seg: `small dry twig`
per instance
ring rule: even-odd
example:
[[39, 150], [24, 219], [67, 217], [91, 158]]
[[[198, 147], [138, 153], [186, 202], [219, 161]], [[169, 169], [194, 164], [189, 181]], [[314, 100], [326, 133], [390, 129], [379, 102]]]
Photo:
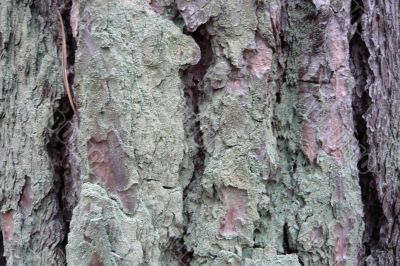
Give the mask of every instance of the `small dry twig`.
[[68, 80], [67, 67], [67, 53], [66, 38], [65, 34], [64, 23], [61, 14], [59, 10], [57, 10], [57, 13], [58, 17], [61, 27], [62, 47], [62, 70], [63, 80], [66, 92], [67, 93], [70, 104], [74, 112], [76, 112], [72, 96], [72, 93], [69, 84]]

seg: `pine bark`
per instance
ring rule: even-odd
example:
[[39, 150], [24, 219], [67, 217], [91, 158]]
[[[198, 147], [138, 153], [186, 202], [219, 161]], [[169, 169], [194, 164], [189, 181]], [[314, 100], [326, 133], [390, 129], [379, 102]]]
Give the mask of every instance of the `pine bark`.
[[[1, 0], [0, 5], [0, 214], [1, 221], [0, 265], [396, 265], [400, 263], [399, 236], [399, 118], [400, 85], [398, 75], [399, 1], [367, 0], [102, 0]], [[72, 104], [65, 91], [69, 86], [73, 94]], [[67, 73], [67, 85], [63, 80], [64, 66]], [[67, 46], [67, 54], [63, 56], [62, 45]], [[61, 64], [64, 56], [68, 65]]]

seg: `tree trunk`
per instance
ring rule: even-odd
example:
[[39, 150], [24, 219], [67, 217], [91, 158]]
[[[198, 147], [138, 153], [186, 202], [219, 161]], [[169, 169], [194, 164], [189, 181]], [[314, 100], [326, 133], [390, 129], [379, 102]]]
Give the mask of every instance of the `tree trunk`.
[[378, 265], [395, 265], [400, 262], [399, 191], [400, 162], [399, 87], [399, 1], [366, 0], [94, 0], [0, 0], [0, 192], [1, 220], [0, 265]]

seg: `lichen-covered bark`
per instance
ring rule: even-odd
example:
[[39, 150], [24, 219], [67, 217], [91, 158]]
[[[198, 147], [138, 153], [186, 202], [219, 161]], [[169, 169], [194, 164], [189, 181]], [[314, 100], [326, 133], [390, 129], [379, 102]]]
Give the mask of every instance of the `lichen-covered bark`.
[[173, 22], [157, 15], [142, 1], [100, 1], [75, 1], [71, 11], [72, 29], [78, 41], [76, 55], [76, 79], [80, 109], [80, 132], [79, 137], [83, 185], [80, 202], [75, 210], [67, 248], [67, 260], [72, 265], [157, 265], [168, 258], [167, 249], [170, 241], [181, 236], [184, 228], [183, 213], [183, 191], [190, 179], [193, 166], [188, 157], [188, 145], [185, 139], [184, 122], [184, 111], [185, 105], [183, 84], [178, 72], [187, 65], [196, 63], [200, 57], [200, 51], [191, 37], [185, 36]]
[[[256, 264], [257, 259], [266, 260], [271, 257], [292, 253], [297, 255], [294, 261], [306, 265], [341, 265], [356, 261], [362, 232], [362, 210], [356, 165], [358, 146], [353, 134], [353, 126], [351, 102], [352, 80], [349, 64], [350, 2], [323, 3], [307, 1], [292, 1], [224, 2], [211, 1], [198, 7], [191, 2], [178, 4], [189, 30], [193, 30], [204, 20], [208, 21], [205, 28], [215, 57], [200, 86], [205, 95], [200, 107], [200, 120], [206, 151], [204, 172], [198, 186], [192, 192], [193, 201], [188, 201], [190, 218], [185, 243], [195, 248], [193, 263], [210, 263], [216, 260], [221, 262]], [[209, 7], [214, 12], [204, 19]]]
[[[396, 265], [400, 260], [397, 249], [398, 231], [399, 121], [396, 117], [400, 95], [398, 91], [398, 1], [358, 0], [107, 0], [60, 1], [4, 1], [0, 3], [0, 80], [1, 90], [0, 123], [1, 229], [0, 265], [147, 265]], [[56, 9], [61, 11], [66, 33], [68, 82], [75, 98], [76, 114], [63, 91], [60, 32]]]
[[[70, 157], [65, 156], [67, 152], [60, 154], [61, 150], [67, 151], [67, 146], [71, 146], [64, 135], [69, 127], [68, 122], [71, 117], [68, 105], [66, 107], [61, 76], [59, 49], [59, 25], [57, 21], [56, 11], [60, 3], [53, 1], [0, 1], [0, 8], [0, 134], [0, 189], [2, 243], [6, 265], [65, 265], [65, 245], [68, 223], [65, 218], [73, 206], [69, 209], [65, 206], [63, 191], [64, 177], [71, 177], [76, 171], [68, 172]], [[68, 199], [74, 201], [74, 194], [71, 190]]]

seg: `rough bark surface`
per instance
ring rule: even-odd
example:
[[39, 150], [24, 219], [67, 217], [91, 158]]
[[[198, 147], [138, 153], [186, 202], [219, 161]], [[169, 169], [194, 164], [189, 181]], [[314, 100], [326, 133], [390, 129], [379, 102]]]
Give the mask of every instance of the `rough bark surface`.
[[[395, 117], [399, 111], [400, 87], [398, 74], [399, 2], [378, 0], [138, 0], [4, 1], [0, 1], [0, 188], [1, 220], [0, 265], [338, 265], [396, 265], [400, 263], [399, 236], [399, 120]], [[73, 111], [63, 87], [61, 60], [67, 56], [68, 87], [72, 88], [77, 113]], [[66, 36], [67, 55], [62, 55], [62, 33]], [[57, 19], [57, 9], [62, 13], [62, 23]], [[61, 32], [60, 23], [64, 24], [65, 32]]]
[[399, 49], [400, 26], [399, 21], [399, 1], [362, 1], [363, 14], [360, 22], [361, 26], [361, 36], [369, 54], [364, 65], [367, 69], [364, 79], [364, 90], [367, 94], [368, 102], [364, 103], [366, 111], [364, 115], [366, 126], [366, 136], [369, 162], [364, 166], [371, 176], [365, 186], [366, 200], [363, 205], [368, 207], [364, 212], [366, 223], [366, 229], [364, 233], [364, 250], [361, 256], [368, 265], [400, 265], [400, 251], [399, 242], [400, 238], [399, 215], [400, 211], [399, 190], [400, 165], [399, 156], [400, 152], [399, 136], [400, 120], [398, 116], [400, 109], [400, 104], [399, 55], [396, 51]]
[[68, 129], [73, 122], [70, 108], [63, 90], [61, 75], [59, 47], [61, 37], [56, 12], [60, 4], [55, 1], [0, 1], [0, 8], [0, 121], [0, 188], [2, 242], [4, 261], [8, 265], [65, 265], [65, 245], [74, 202], [79, 193], [79, 189], [72, 186], [73, 178], [79, 179], [78, 169], [71, 164], [74, 156], [69, 152], [71, 145]]

